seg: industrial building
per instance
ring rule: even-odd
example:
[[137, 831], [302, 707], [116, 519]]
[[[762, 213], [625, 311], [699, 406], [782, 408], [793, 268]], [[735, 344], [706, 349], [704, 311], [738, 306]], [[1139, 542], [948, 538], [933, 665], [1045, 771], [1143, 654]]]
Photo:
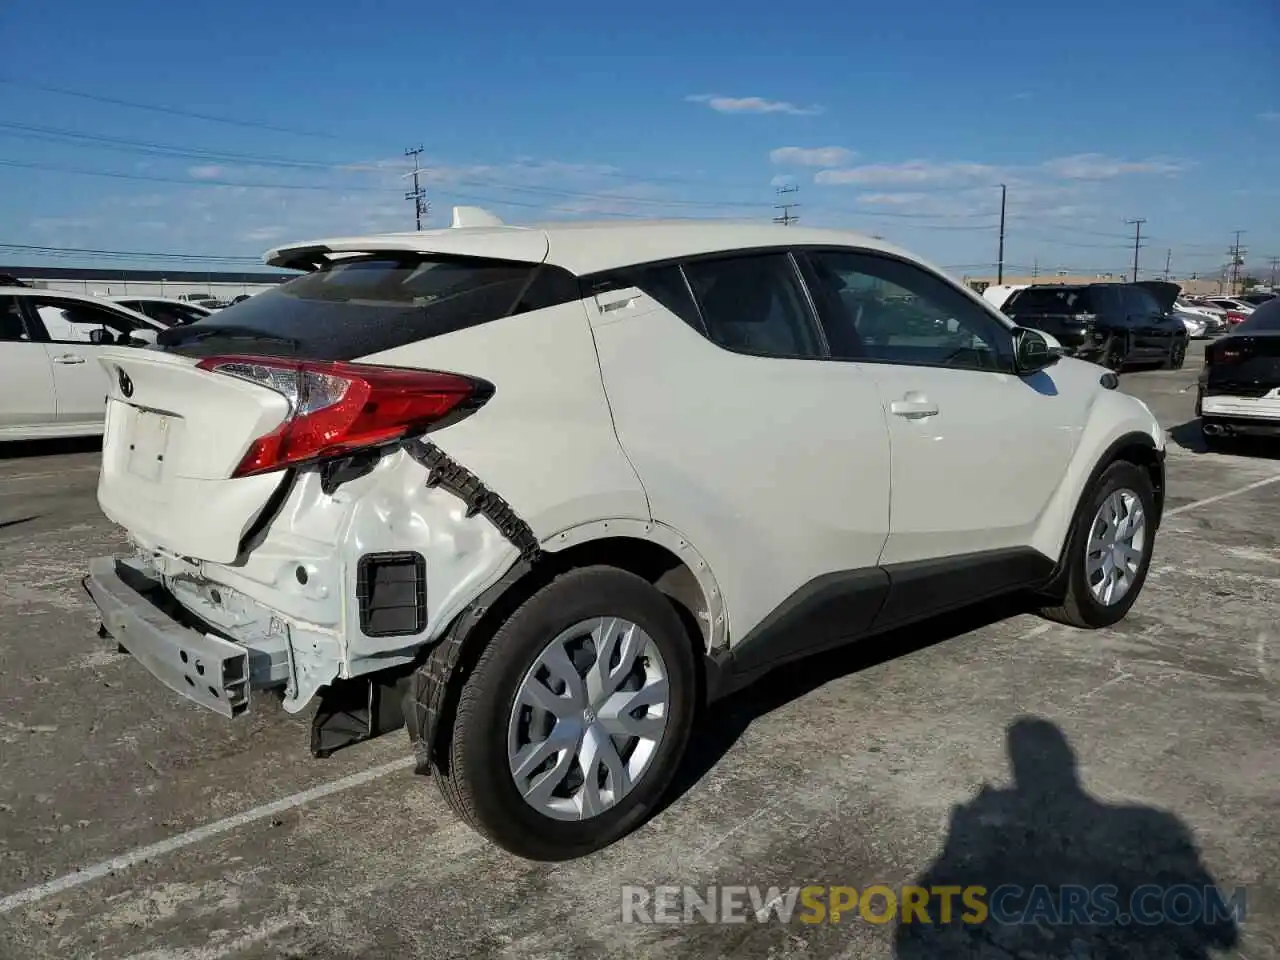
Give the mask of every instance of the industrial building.
[[259, 293], [299, 274], [295, 272], [270, 270], [236, 271], [151, 270], [142, 269], [15, 266], [0, 266], [0, 274], [16, 278], [28, 286], [98, 296], [161, 296], [173, 298], [185, 295], [201, 295], [214, 299], [227, 301], [239, 295]]

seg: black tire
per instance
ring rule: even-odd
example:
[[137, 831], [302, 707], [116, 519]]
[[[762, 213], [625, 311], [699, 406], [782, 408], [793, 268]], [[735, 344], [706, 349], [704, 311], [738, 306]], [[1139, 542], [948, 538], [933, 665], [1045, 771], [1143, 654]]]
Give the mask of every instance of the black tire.
[[[566, 572], [532, 595], [495, 632], [463, 683], [448, 740], [448, 767], [437, 763], [434, 773], [441, 792], [453, 810], [476, 831], [518, 857], [540, 861], [559, 861], [584, 856], [608, 846], [643, 823], [668, 789], [686, 748], [696, 710], [698, 678], [691, 639], [673, 605], [644, 579], [613, 567], [595, 566]], [[655, 642], [667, 669], [670, 714], [657, 750], [638, 783], [617, 804], [594, 817], [575, 821], [557, 820], [538, 811], [522, 798], [508, 768], [507, 733], [513, 704], [524, 675], [544, 649], [561, 632], [579, 622], [598, 616], [621, 616], [641, 627]]]
[[1171, 346], [1169, 357], [1166, 363], [1167, 369], [1174, 370], [1179, 370], [1184, 367], [1188, 343], [1187, 339], [1180, 338], [1175, 340]]
[[1108, 340], [1099, 362], [1105, 367], [1115, 373], [1121, 372], [1128, 356], [1127, 336], [1112, 334]]
[[[1095, 629], [1111, 626], [1124, 618], [1142, 590], [1148, 571], [1157, 528], [1155, 500], [1151, 479], [1145, 469], [1127, 461], [1115, 461], [1106, 468], [1082, 498], [1068, 541], [1064, 556], [1067, 572], [1065, 590], [1059, 603], [1040, 609], [1041, 616], [1053, 621], [1080, 628]], [[1129, 489], [1138, 495], [1146, 518], [1146, 543], [1132, 585], [1119, 601], [1110, 605], [1101, 604], [1091, 593], [1085, 563], [1085, 554], [1094, 520], [1104, 501], [1118, 489]]]

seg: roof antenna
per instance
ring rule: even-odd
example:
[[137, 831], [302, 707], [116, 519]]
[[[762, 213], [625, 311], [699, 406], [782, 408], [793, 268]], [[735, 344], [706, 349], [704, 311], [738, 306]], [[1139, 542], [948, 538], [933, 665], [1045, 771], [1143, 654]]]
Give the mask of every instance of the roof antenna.
[[504, 222], [499, 218], [485, 209], [475, 206], [453, 206], [451, 227], [456, 228], [505, 226]]

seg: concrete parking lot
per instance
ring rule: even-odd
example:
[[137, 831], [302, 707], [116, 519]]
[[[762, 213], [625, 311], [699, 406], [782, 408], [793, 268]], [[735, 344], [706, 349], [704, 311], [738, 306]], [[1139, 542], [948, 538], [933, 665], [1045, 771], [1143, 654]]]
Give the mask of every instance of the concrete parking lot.
[[[1028, 883], [1196, 883], [1199, 876], [1247, 892], [1247, 915], [1238, 930], [1185, 927], [1103, 935], [1114, 956], [1195, 957], [1214, 945], [1251, 960], [1280, 954], [1280, 458], [1263, 447], [1220, 455], [1203, 450], [1192, 422], [1197, 350], [1182, 371], [1126, 373], [1122, 388], [1145, 398], [1170, 432], [1168, 512], [1145, 591], [1128, 620], [1094, 634], [1056, 626], [1004, 606], [990, 607], [792, 666], [716, 710], [696, 742], [668, 807], [634, 835], [594, 858], [556, 865], [527, 864], [488, 846], [451, 816], [429, 780], [411, 775], [403, 733], [315, 761], [307, 753], [308, 719], [261, 707], [235, 725], [176, 698], [95, 631], [97, 621], [78, 584], [89, 558], [115, 549], [120, 536], [95, 507], [95, 445], [36, 446], [0, 454], [0, 957], [212, 958], [539, 957], [655, 956], [814, 957], [961, 956], [954, 943], [898, 936], [892, 923], [638, 925], [619, 922], [623, 884], [900, 885], [946, 876], [968, 884], [1016, 876]], [[973, 941], [968, 956], [1045, 956], [1041, 931], [1027, 926]], [[1014, 782], [1008, 753], [1038, 736], [1039, 768]], [[1075, 786], [1068, 755], [1051, 747], [1059, 732], [1076, 756]]]

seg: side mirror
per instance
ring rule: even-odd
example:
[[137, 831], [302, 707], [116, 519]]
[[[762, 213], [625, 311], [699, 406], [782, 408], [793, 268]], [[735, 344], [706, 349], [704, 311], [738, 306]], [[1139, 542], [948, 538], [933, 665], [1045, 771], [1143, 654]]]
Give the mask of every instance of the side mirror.
[[111, 332], [104, 328], [100, 328], [92, 329], [89, 333], [89, 342], [96, 345], [110, 344], [114, 344], [115, 340]]
[[1045, 369], [1057, 362], [1062, 356], [1060, 347], [1039, 331], [1019, 327], [1014, 332], [1014, 355], [1016, 372], [1021, 375], [1028, 375]]
[[146, 345], [154, 345], [157, 341], [157, 332], [153, 330], [145, 328], [139, 328], [130, 332], [129, 339], [132, 343]]

